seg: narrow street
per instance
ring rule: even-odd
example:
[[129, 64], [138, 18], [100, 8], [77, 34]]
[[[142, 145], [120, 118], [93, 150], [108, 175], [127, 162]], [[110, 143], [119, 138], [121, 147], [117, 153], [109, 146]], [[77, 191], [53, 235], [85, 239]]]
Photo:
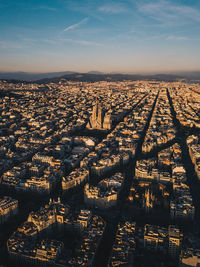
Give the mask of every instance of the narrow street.
[[158, 93], [153, 104], [152, 109], [150, 113], [140, 140], [139, 140], [135, 155], [135, 156], [130, 162], [126, 168], [125, 173], [125, 175], [123, 187], [120, 194], [120, 198], [118, 206], [118, 216], [114, 218], [108, 218], [106, 226], [103, 235], [100, 241], [92, 262], [92, 267], [104, 267], [108, 266], [109, 262], [109, 258], [110, 258], [114, 241], [117, 233], [118, 225], [119, 222], [121, 217], [121, 213], [123, 210], [124, 203], [128, 196], [129, 192], [135, 173], [135, 167], [137, 159], [140, 158], [142, 145], [152, 117], [155, 107], [158, 98], [159, 92]]

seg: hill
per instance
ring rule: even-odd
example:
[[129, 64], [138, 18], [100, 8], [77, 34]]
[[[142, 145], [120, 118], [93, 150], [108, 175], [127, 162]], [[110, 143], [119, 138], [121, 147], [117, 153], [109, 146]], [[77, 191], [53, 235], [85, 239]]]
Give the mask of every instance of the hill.
[[142, 75], [122, 74], [106, 74], [86, 73], [72, 73], [74, 74], [69, 74], [54, 78], [46, 79], [42, 79], [36, 82], [41, 83], [58, 82], [61, 80], [71, 81], [88, 82], [107, 81], [118, 81], [129, 80], [133, 81], [140, 80], [146, 80], [165, 81], [175, 81], [179, 79], [183, 79], [185, 77], [175, 75], [167, 74], [146, 75]]

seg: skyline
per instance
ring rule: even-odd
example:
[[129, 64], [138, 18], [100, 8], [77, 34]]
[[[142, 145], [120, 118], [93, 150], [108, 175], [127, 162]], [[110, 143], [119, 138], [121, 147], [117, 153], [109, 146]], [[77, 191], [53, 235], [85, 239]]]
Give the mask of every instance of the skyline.
[[200, 4], [195, 1], [178, 0], [174, 1], [136, 1], [132, 0], [120, 1], [92, 1], [88, 0], [78, 1], [63, 1], [59, 0], [53, 1], [31, 1], [20, 0], [16, 3], [12, 0], [8, 3], [4, 0], [0, 3], [1, 16], [0, 21], [1, 25], [0, 34], [0, 54], [1, 60], [0, 71], [54, 72], [67, 71], [87, 72], [92, 70], [106, 72], [143, 73], [186, 71], [200, 70], [200, 55], [198, 51], [200, 43]]

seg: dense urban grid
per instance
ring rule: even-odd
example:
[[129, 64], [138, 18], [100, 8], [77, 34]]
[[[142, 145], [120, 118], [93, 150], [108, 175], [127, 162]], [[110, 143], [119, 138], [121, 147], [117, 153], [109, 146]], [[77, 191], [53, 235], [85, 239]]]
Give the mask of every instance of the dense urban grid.
[[113, 82], [109, 81], [91, 82], [72, 82], [62, 79], [55, 83], [51, 82], [44, 84], [0, 81], [0, 260], [0, 264], [7, 266], [93, 266], [97, 267], [110, 266], [199, 266], [200, 260], [200, 84], [182, 82], [134, 81]]

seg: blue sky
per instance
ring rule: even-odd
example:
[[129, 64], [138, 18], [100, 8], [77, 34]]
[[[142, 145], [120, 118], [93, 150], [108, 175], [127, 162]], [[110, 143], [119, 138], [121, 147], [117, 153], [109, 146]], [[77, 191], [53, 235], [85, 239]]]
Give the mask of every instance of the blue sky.
[[133, 73], [187, 71], [200, 70], [200, 0], [125, 0], [121, 1], [115, 0], [29, 0], [0, 0], [0, 71], [25, 71], [36, 72], [65, 71], [69, 70], [85, 72], [95, 70], [106, 72], [122, 72]]

